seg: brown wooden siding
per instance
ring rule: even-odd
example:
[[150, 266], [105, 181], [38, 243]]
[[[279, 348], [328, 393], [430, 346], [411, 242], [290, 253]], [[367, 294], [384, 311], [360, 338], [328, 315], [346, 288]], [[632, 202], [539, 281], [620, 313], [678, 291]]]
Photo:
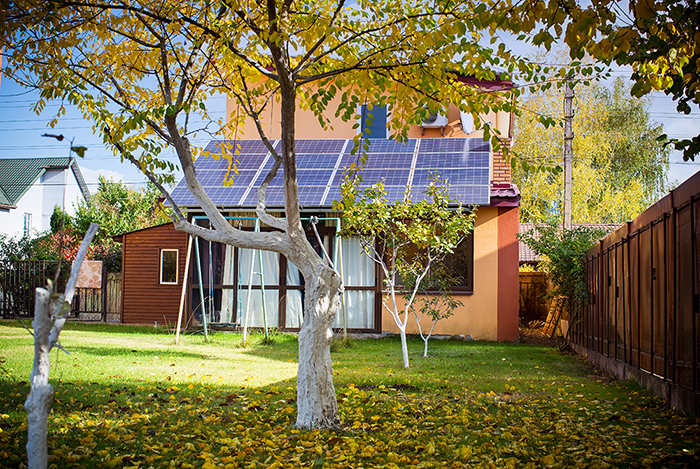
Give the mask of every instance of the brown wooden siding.
[[[185, 279], [186, 234], [175, 230], [172, 223], [129, 233], [123, 235], [122, 300], [122, 322], [134, 324], [176, 323], [178, 313], [182, 284]], [[160, 253], [161, 249], [178, 249], [178, 285], [160, 284]]]

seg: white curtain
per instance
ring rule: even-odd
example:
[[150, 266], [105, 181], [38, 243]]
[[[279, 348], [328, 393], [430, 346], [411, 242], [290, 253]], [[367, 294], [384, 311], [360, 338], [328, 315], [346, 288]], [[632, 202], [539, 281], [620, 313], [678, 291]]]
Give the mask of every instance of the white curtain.
[[[238, 283], [239, 287], [238, 294], [238, 300], [239, 324], [244, 324], [248, 303], [248, 283], [250, 278], [251, 260], [253, 261], [253, 271], [251, 285], [261, 285], [261, 278], [265, 285], [277, 285], [279, 277], [279, 254], [269, 251], [261, 251], [245, 249], [239, 249]], [[250, 309], [247, 323], [249, 327], [263, 327], [263, 295], [261, 289], [252, 289], [251, 294]], [[279, 291], [270, 289], [265, 289], [265, 309], [268, 327], [279, 327], [278, 315]]]
[[[233, 320], [235, 308], [234, 301], [234, 289], [223, 289], [222, 294], [220, 323], [233, 323]], [[235, 247], [226, 244], [225, 250], [223, 278], [223, 284], [227, 285], [231, 285], [235, 284], [234, 273], [234, 257]]]
[[[343, 262], [343, 270], [342, 274], [345, 286], [360, 286], [375, 287], [375, 264], [362, 250], [359, 237], [340, 238]], [[366, 290], [367, 291], [350, 290], [346, 289], [343, 295], [347, 328], [374, 328], [374, 291]], [[333, 324], [333, 328], [341, 328], [343, 324], [342, 311], [342, 306]]]
[[[303, 322], [303, 295], [301, 290], [289, 290], [288, 288], [286, 302], [286, 327], [293, 328], [300, 328]], [[302, 285], [302, 277], [297, 267], [292, 263], [288, 261], [287, 277], [286, 281], [288, 286], [297, 286]], [[322, 239], [324, 246], [325, 252], [332, 256], [334, 255], [330, 250], [331, 237], [323, 235]], [[322, 256], [325, 260], [326, 255], [322, 252]]]
[[[286, 308], [286, 327], [291, 328], [300, 328], [303, 321], [303, 298], [301, 290], [293, 290], [287, 289]], [[287, 286], [297, 286], [302, 285], [302, 276], [298, 269], [295, 265], [288, 261], [287, 264], [287, 274], [286, 278]]]

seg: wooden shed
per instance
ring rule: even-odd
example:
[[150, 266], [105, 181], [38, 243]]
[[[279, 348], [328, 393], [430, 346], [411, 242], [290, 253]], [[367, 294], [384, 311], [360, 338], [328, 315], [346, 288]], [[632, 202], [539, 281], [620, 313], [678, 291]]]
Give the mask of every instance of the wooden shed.
[[174, 230], [174, 225], [171, 223], [127, 233], [114, 237], [115, 241], [122, 243], [122, 299], [121, 322], [132, 324], [176, 323], [182, 289], [182, 282], [186, 281], [185, 266], [186, 262], [187, 234]]

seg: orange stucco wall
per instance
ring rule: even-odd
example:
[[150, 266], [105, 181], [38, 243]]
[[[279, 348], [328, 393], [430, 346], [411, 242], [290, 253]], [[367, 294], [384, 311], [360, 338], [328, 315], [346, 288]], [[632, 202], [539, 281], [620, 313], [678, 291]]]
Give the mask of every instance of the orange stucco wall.
[[[474, 290], [472, 295], [460, 295], [459, 300], [465, 305], [454, 310], [452, 317], [439, 321], [433, 334], [448, 335], [469, 335], [478, 340], [516, 340], [518, 336], [518, 272], [517, 241], [515, 237], [518, 231], [517, 218], [517, 209], [501, 209], [493, 207], [482, 207], [478, 209], [474, 232]], [[398, 329], [390, 313], [384, 308], [382, 314], [382, 330], [398, 333]], [[418, 333], [414, 319], [409, 318], [407, 333]], [[515, 253], [514, 266], [511, 251], [515, 245]]]
[[512, 208], [498, 208], [498, 236], [499, 274], [498, 283], [499, 287], [498, 296], [498, 327], [497, 336], [498, 340], [515, 341], [519, 336], [518, 326], [519, 310], [519, 253], [517, 236], [519, 225], [519, 210], [516, 206]]
[[[323, 130], [317, 118], [312, 111], [298, 108], [295, 115], [296, 123], [296, 139], [345, 139], [355, 137], [357, 130], [352, 128], [357, 123], [353, 120], [345, 122], [340, 118], [335, 117], [334, 113], [340, 103], [340, 97], [338, 96], [329, 103], [327, 115], [331, 122], [330, 129]], [[280, 125], [281, 118], [279, 102], [272, 102], [260, 116], [263, 128], [268, 138], [277, 139], [281, 138]], [[464, 137], [468, 136], [461, 130], [459, 110], [454, 104], [450, 104], [448, 111], [448, 124], [444, 130], [446, 137]], [[484, 122], [491, 122], [500, 131], [503, 136], [508, 136], [510, 131], [510, 114], [505, 112], [495, 113], [491, 112], [483, 117]], [[253, 121], [248, 119], [242, 129], [242, 133], [239, 137], [243, 139], [256, 139], [260, 137]], [[436, 128], [424, 129], [423, 138], [442, 138], [440, 129]], [[237, 109], [234, 101], [227, 100], [227, 116], [234, 116], [241, 111]], [[408, 133], [408, 138], [421, 138], [421, 126], [413, 126]], [[469, 133], [469, 137], [483, 137], [483, 130]]]

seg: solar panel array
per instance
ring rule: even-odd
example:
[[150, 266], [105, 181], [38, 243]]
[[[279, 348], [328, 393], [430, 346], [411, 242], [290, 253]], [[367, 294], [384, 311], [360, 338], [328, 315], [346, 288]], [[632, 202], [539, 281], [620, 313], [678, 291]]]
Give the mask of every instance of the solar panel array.
[[[297, 174], [300, 206], [305, 207], [328, 207], [340, 197], [340, 186], [350, 165], [363, 166], [360, 189], [383, 180], [389, 201], [403, 200], [406, 196], [406, 188], [410, 186], [410, 199], [416, 201], [421, 200], [431, 181], [431, 173], [448, 183], [450, 196], [465, 205], [487, 205], [489, 201], [489, 176], [490, 144], [479, 138], [445, 138], [441, 139], [412, 139], [404, 143], [381, 139], [370, 139], [365, 162], [361, 163], [361, 151], [352, 154], [353, 140], [296, 140]], [[273, 166], [274, 159], [260, 140], [243, 140], [235, 142], [227, 142], [223, 149], [233, 155], [237, 171], [232, 185], [226, 188], [223, 183], [230, 162], [225, 158], [216, 159], [211, 156], [200, 156], [195, 163], [197, 177], [215, 205], [231, 208], [254, 208], [257, 201], [257, 190]], [[280, 207], [284, 205], [283, 184], [283, 172], [282, 167], [267, 189], [267, 207]], [[184, 178], [172, 192], [173, 199], [181, 207], [199, 206], [187, 188]], [[222, 153], [221, 143], [211, 142], [206, 149], [213, 155]], [[273, 145], [277, 152], [282, 147], [277, 140]], [[234, 154], [234, 147], [240, 150]]]

